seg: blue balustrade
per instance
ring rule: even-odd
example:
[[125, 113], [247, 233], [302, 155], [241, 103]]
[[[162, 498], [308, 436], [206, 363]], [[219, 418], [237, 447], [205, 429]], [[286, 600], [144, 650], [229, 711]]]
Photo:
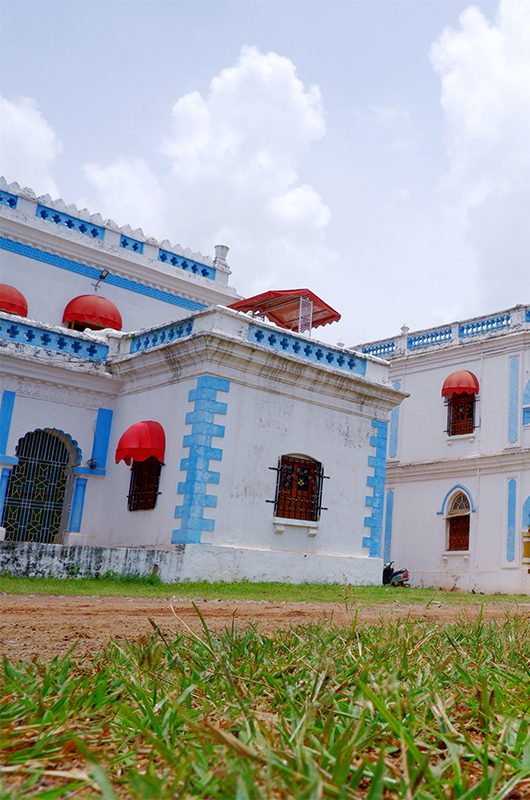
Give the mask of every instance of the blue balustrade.
[[12, 209], [16, 209], [18, 201], [18, 197], [10, 193], [4, 191], [0, 191], [0, 205], [3, 205]]
[[216, 275], [216, 269], [191, 259], [160, 248], [158, 258], [162, 262], [183, 270], [195, 275], [199, 275], [215, 281]]
[[388, 341], [390, 342], [385, 342], [367, 346], [362, 348], [362, 352], [365, 354], [384, 358], [384, 357], [393, 355], [395, 351], [396, 347], [395, 341]]
[[39, 204], [37, 206], [35, 216], [45, 221], [51, 222], [69, 229], [74, 230], [95, 240], [103, 241], [105, 234], [105, 228], [101, 226], [95, 225], [90, 222]]
[[459, 325], [459, 337], [464, 338], [484, 334], [491, 332], [508, 328], [511, 323], [511, 314], [500, 315], [473, 321]]
[[130, 347], [130, 353], [137, 353], [160, 345], [167, 344], [190, 335], [193, 330], [193, 319], [186, 319], [177, 323], [173, 323], [132, 337]]
[[120, 247], [131, 251], [138, 254], [142, 254], [144, 250], [144, 244], [140, 241], [131, 237], [126, 236], [121, 233], [120, 240]]
[[285, 354], [293, 355], [316, 363], [345, 371], [362, 375], [366, 374], [366, 359], [361, 355], [338, 349], [327, 347], [319, 343], [297, 337], [278, 329], [265, 328], [255, 324], [250, 324], [247, 337], [249, 341], [267, 347]]
[[450, 327], [446, 328], [440, 329], [419, 334], [408, 337], [407, 342], [407, 349], [412, 350], [432, 346], [430, 345], [441, 344], [451, 340], [452, 336], [452, 332]]
[[16, 322], [5, 319], [0, 319], [0, 340], [10, 341], [63, 353], [90, 361], [103, 361], [108, 357], [109, 349], [107, 345], [94, 342], [70, 333], [65, 333], [24, 323]]

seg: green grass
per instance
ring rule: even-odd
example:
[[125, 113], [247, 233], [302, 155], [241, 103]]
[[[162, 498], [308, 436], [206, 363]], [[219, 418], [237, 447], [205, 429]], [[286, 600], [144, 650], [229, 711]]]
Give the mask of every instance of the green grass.
[[530, 785], [529, 691], [530, 621], [517, 618], [488, 624], [479, 622], [441, 627], [403, 621], [389, 626], [336, 628], [313, 626], [264, 635], [252, 629], [211, 632], [204, 626], [201, 636], [181, 635], [169, 641], [161, 630], [141, 644], [109, 644], [106, 651], [81, 661], [63, 657], [46, 664], [35, 661], [15, 666], [5, 660], [0, 687], [0, 798], [23, 800], [73, 797], [140, 800], [202, 798], [220, 800], [352, 798], [499, 799], [523, 796], [512, 791]]
[[393, 602], [427, 604], [434, 601], [453, 604], [466, 603], [479, 604], [499, 602], [529, 603], [528, 595], [505, 595], [497, 594], [487, 595], [426, 589], [401, 589], [378, 586], [357, 587], [334, 584], [293, 584], [274, 582], [255, 583], [247, 581], [233, 582], [184, 582], [165, 584], [148, 579], [115, 576], [98, 578], [72, 578], [65, 580], [50, 578], [28, 578], [0, 575], [0, 592], [15, 594], [46, 594], [63, 595], [167, 597], [238, 600], [255, 600], [309, 602], [333, 602], [368, 605]]

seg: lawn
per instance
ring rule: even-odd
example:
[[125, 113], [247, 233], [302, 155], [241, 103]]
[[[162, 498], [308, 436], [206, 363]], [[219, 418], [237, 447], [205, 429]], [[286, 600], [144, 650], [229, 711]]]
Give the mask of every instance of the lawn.
[[288, 800], [408, 798], [513, 799], [527, 797], [530, 789], [530, 741], [528, 730], [530, 659], [530, 622], [521, 618], [486, 624], [480, 619], [475, 623], [442, 627], [406, 621], [386, 626], [337, 628], [314, 626], [265, 635], [251, 629], [191, 634], [168, 640], [160, 630], [143, 643], [109, 643], [106, 650], [81, 661], [65, 657], [45, 664], [34, 661], [15, 666], [5, 660], [0, 685], [0, 799], [129, 798], [135, 800], [187, 798]]
[[64, 580], [52, 578], [28, 578], [0, 575], [0, 592], [12, 594], [39, 594], [105, 596], [129, 596], [195, 598], [222, 600], [254, 600], [308, 602], [333, 602], [368, 605], [398, 601], [427, 605], [433, 601], [452, 604], [466, 603], [477, 604], [499, 602], [530, 603], [530, 598], [526, 595], [476, 594], [461, 592], [442, 591], [434, 589], [403, 589], [379, 586], [348, 586], [337, 584], [294, 584], [274, 582], [185, 582], [165, 584], [149, 579], [114, 576], [98, 578], [72, 578]]

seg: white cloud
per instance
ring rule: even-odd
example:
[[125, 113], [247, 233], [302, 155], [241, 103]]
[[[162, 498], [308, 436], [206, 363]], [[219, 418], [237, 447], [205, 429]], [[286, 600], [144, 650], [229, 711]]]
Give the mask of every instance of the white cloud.
[[323, 257], [329, 263], [334, 257], [326, 243], [326, 230], [330, 217], [330, 211], [314, 188], [299, 181], [298, 173], [303, 156], [325, 132], [325, 119], [319, 87], [305, 87], [290, 60], [272, 52], [264, 54], [254, 47], [243, 47], [237, 63], [215, 75], [204, 95], [195, 91], [181, 97], [174, 104], [171, 113], [171, 127], [158, 151], [168, 159], [166, 170], [157, 176], [144, 161], [121, 158], [106, 166], [92, 164], [85, 167], [85, 174], [100, 196], [96, 204], [119, 221], [150, 227], [155, 235], [171, 238], [191, 247], [211, 252], [215, 243], [223, 242], [232, 246], [231, 262], [236, 268], [235, 283], [241, 291], [248, 293], [267, 287], [311, 282], [311, 272]]
[[8, 181], [16, 181], [22, 185], [28, 184], [39, 193], [57, 194], [57, 187], [51, 172], [54, 162], [62, 148], [60, 140], [40, 112], [37, 105], [33, 99], [24, 97], [11, 101], [0, 96], [0, 174], [4, 175]]
[[496, 19], [491, 22], [476, 8], [470, 6], [460, 17], [458, 30], [446, 29], [431, 49], [432, 62], [441, 79], [449, 170], [442, 184], [443, 195], [476, 254], [483, 301], [491, 309], [529, 300], [528, 265], [530, 258], [530, 227], [527, 220], [530, 202], [530, 5], [527, 0], [502, 0]]

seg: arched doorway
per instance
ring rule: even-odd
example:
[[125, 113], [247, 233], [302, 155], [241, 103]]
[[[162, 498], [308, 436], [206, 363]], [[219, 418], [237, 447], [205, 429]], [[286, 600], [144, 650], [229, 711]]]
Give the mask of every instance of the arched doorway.
[[463, 492], [457, 492], [451, 499], [447, 516], [447, 551], [469, 551], [470, 516], [470, 505], [469, 500]]
[[66, 529], [68, 512], [71, 500], [74, 468], [79, 462], [79, 452], [72, 440], [64, 433], [51, 429], [39, 430], [28, 433], [19, 440], [16, 450], [18, 462], [13, 468], [9, 478], [1, 525], [6, 528], [6, 540], [48, 543], [59, 543], [62, 532]]

